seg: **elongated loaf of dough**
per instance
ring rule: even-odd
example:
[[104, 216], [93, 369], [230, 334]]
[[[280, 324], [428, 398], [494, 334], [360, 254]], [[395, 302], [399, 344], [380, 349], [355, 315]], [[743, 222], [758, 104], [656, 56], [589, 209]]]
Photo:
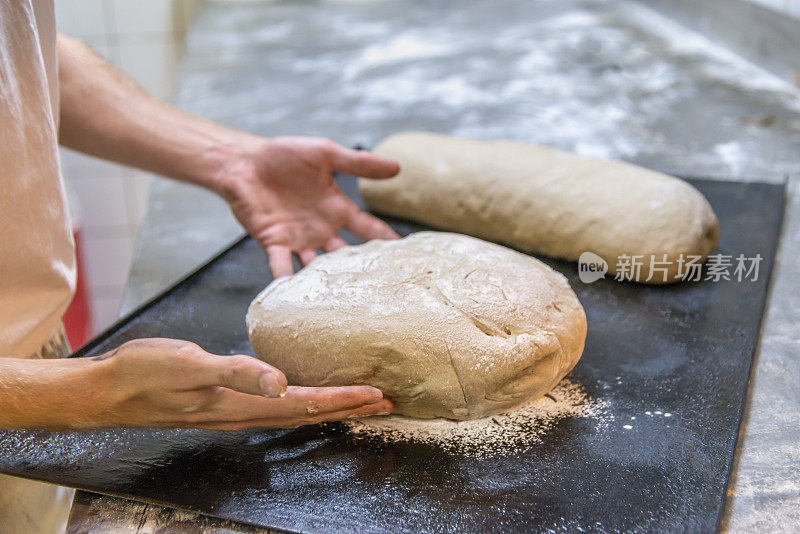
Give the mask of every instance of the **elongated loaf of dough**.
[[718, 220], [708, 202], [698, 190], [682, 180], [630, 164], [584, 157], [548, 147], [507, 141], [474, 141], [427, 133], [409, 132], [389, 136], [374, 149], [376, 154], [398, 160], [403, 168], [399, 176], [388, 180], [360, 180], [360, 192], [372, 210], [507, 244], [522, 250], [576, 261], [584, 251], [595, 253], [608, 263], [609, 271], [639, 282], [664, 283], [678, 280], [689, 262], [701, 263], [716, 246], [719, 232]]

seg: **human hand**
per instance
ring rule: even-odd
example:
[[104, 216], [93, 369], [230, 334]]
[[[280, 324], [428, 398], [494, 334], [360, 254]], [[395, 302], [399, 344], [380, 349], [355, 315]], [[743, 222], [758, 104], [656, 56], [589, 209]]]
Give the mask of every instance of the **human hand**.
[[327, 387], [318, 388], [286, 386], [286, 379], [281, 372], [265, 363], [246, 355], [221, 356], [208, 353], [193, 343], [170, 339], [141, 339], [129, 342], [108, 353], [96, 357], [93, 373], [99, 398], [95, 400], [87, 426], [189, 427], [217, 430], [236, 430], [253, 427], [292, 427], [354, 417], [389, 414], [393, 405], [376, 389], [369, 386]]
[[296, 253], [304, 266], [316, 257], [318, 248], [328, 252], [347, 245], [337, 234], [343, 227], [365, 240], [378, 239], [394, 239], [399, 237], [386, 223], [362, 210], [342, 192], [332, 177], [334, 171], [375, 179], [389, 178], [399, 173], [399, 164], [367, 152], [348, 149], [328, 139], [304, 137], [279, 137], [252, 141], [244, 151], [235, 154], [219, 172], [215, 189], [228, 201], [235, 216], [250, 234], [260, 242], [270, 256], [270, 267], [275, 278], [291, 275], [293, 271], [291, 252]]

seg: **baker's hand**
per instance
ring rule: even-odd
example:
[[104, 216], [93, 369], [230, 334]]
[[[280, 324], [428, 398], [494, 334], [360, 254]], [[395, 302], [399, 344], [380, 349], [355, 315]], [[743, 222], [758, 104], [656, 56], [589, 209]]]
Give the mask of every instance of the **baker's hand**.
[[343, 227], [363, 239], [393, 239], [399, 236], [384, 222], [363, 211], [343, 193], [332, 178], [333, 171], [374, 179], [390, 178], [399, 172], [399, 163], [366, 152], [348, 149], [328, 139], [303, 137], [279, 137], [252, 142], [242, 154], [234, 157], [222, 168], [215, 188], [229, 203], [235, 216], [250, 234], [257, 239], [269, 254], [271, 271], [276, 278], [293, 274], [291, 253], [295, 252], [304, 266], [317, 255], [317, 250], [331, 251], [347, 245], [336, 233]]
[[236, 430], [252, 427], [293, 427], [327, 421], [389, 413], [393, 407], [377, 389], [367, 386], [309, 388], [286, 386], [286, 379], [281, 372], [265, 363], [246, 355], [222, 356], [209, 354], [193, 343], [170, 339], [141, 339], [129, 342], [108, 353], [95, 358], [93, 373], [99, 397], [93, 404], [92, 426], [186, 427], [219, 430]]

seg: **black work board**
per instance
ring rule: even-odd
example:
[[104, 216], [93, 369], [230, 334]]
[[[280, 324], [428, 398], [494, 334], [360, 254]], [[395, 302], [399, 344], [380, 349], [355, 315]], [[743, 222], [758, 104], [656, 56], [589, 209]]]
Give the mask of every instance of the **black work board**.
[[[578, 280], [576, 264], [541, 258], [568, 277], [586, 310], [589, 327], [585, 353], [570, 377], [606, 408], [604, 426], [590, 417], [565, 418], [543, 436], [541, 442], [524, 449], [500, 449], [487, 457], [475, 457], [420, 443], [386, 443], [373, 439], [356, 439], [339, 423], [285, 430], [252, 430], [233, 433], [187, 430], [115, 430], [84, 432], [0, 431], [0, 472], [187, 509], [215, 516], [290, 531], [349, 532], [476, 532], [480, 531], [711, 532], [718, 528], [783, 214], [784, 186], [772, 184], [690, 180], [711, 201], [723, 228], [717, 253], [763, 257], [757, 281], [688, 282], [661, 287], [602, 280], [587, 285]], [[192, 340], [213, 353], [251, 353], [243, 318], [251, 299], [270, 281], [266, 256], [254, 241], [245, 237], [189, 277], [122, 320], [74, 355], [94, 356], [133, 338], [161, 336]], [[402, 235], [424, 227], [405, 221], [389, 220]], [[357, 199], [353, 178], [339, 178], [345, 192]]]

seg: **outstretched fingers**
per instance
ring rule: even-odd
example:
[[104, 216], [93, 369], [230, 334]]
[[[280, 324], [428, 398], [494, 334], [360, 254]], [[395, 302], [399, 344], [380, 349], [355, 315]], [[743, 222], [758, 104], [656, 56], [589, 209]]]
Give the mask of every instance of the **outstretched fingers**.
[[226, 431], [235, 431], [250, 428], [294, 428], [306, 425], [380, 415], [389, 415], [394, 408], [390, 401], [384, 399], [379, 402], [344, 410], [313, 415], [300, 416], [291, 418], [266, 418], [236, 421], [213, 421], [191, 425], [199, 428]]
[[331, 154], [333, 170], [357, 176], [376, 179], [390, 178], [398, 174], [400, 170], [399, 162], [378, 156], [370, 152], [350, 149], [337, 144], [331, 147]]
[[331, 237], [324, 245], [323, 248], [326, 252], [331, 252], [339, 249], [348, 245], [342, 238], [338, 236]]
[[240, 423], [251, 421], [271, 421], [271, 426], [297, 426], [296, 421], [315, 420], [328, 414], [352, 410], [381, 403], [378, 407], [374, 408], [375, 412], [384, 411], [387, 406], [379, 389], [367, 386], [316, 387], [288, 386], [282, 398], [267, 398], [263, 396], [245, 394], [229, 390], [220, 391], [213, 405], [203, 412], [195, 415], [193, 423], [200, 424], [217, 422]]
[[377, 415], [387, 415], [391, 413], [393, 409], [392, 403], [388, 399], [384, 399], [379, 402], [349, 409], [306, 416], [291, 420], [280, 421], [268, 420], [251, 422], [253, 426], [281, 426], [285, 428], [292, 428], [305, 425], [363, 417], [367, 417]]
[[289, 402], [288, 408], [293, 414], [306, 415], [314, 415], [343, 410], [352, 409], [381, 401], [383, 397], [382, 392], [376, 388], [364, 385], [363, 386], [313, 387], [290, 386], [287, 390], [285, 400]]
[[307, 265], [317, 257], [317, 252], [312, 249], [306, 249], [296, 252], [299, 258], [302, 265], [305, 266]]
[[355, 208], [351, 213], [345, 224], [345, 228], [353, 233], [365, 241], [373, 239], [396, 239], [400, 237], [387, 223], [376, 217], [357, 208]]
[[289, 247], [282, 245], [270, 245], [265, 247], [269, 257], [269, 263], [271, 271], [275, 279], [292, 275], [294, 271], [292, 261], [291, 251]]

